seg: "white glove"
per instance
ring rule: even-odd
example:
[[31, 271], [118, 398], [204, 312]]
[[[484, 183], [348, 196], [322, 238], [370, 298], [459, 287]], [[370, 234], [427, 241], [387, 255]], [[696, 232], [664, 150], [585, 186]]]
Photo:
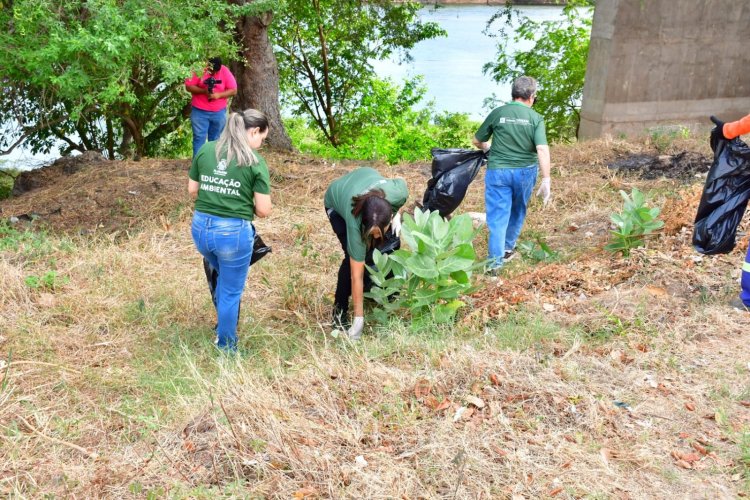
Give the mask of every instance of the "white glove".
[[391, 228], [393, 232], [396, 236], [399, 236], [401, 231], [401, 214], [399, 211], [392, 219], [391, 224]]
[[364, 318], [360, 316], [358, 317], [354, 317], [351, 327], [348, 331], [348, 335], [349, 339], [355, 341], [360, 339], [362, 335], [364, 324]]
[[543, 199], [543, 203], [545, 206], [548, 204], [551, 197], [551, 179], [548, 177], [542, 179], [540, 186], [536, 193], [536, 196], [541, 196]]

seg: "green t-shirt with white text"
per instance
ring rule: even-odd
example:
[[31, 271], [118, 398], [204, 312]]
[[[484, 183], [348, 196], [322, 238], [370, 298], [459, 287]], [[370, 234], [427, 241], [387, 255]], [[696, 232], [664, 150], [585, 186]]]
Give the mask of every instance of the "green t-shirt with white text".
[[386, 200], [390, 203], [394, 214], [405, 204], [408, 197], [408, 190], [405, 180], [400, 178], [390, 179], [385, 178], [376, 170], [370, 167], [361, 167], [333, 181], [327, 190], [324, 197], [324, 208], [332, 208], [345, 220], [347, 232], [347, 251], [351, 258], [358, 262], [365, 262], [367, 247], [362, 237], [361, 217], [355, 217], [352, 213], [352, 198], [374, 189], [380, 189], [384, 191]]
[[538, 163], [538, 157], [535, 146], [547, 145], [546, 131], [543, 117], [528, 106], [518, 101], [514, 101], [494, 109], [483, 122], [475, 135], [477, 140], [485, 142], [492, 138], [487, 168], [490, 169], [527, 167]]
[[228, 163], [224, 154], [217, 163], [216, 156], [216, 141], [206, 142], [193, 159], [189, 174], [189, 178], [200, 184], [195, 205], [195, 209], [201, 212], [222, 217], [239, 218], [252, 221], [254, 217], [254, 193], [270, 194], [270, 177], [267, 165], [264, 159], [256, 152], [258, 163], [252, 166], [238, 166], [235, 159]]

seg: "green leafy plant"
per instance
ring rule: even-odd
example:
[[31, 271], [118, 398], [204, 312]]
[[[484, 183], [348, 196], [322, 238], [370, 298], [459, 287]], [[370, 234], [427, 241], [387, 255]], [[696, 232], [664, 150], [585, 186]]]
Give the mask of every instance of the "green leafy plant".
[[[510, 6], [500, 11], [489, 20], [485, 33], [498, 39], [497, 60], [484, 65], [484, 72], [491, 75], [497, 82], [511, 82], [519, 76], [526, 75], [536, 78], [539, 83], [538, 97], [533, 108], [545, 117], [548, 137], [552, 140], [570, 140], [576, 136], [580, 120], [580, 111], [593, 17], [593, 0], [569, 0], [563, 10], [563, 20], [536, 21]], [[508, 48], [512, 45], [527, 46], [533, 44], [529, 50], [514, 52]], [[496, 99], [489, 99], [490, 106], [498, 104]]]
[[529, 240], [520, 242], [517, 249], [524, 259], [530, 260], [535, 263], [545, 261], [553, 260], [557, 258], [559, 254], [550, 247], [541, 237], [537, 237], [535, 241], [531, 241]]
[[20, 172], [12, 168], [5, 168], [3, 165], [4, 161], [0, 161], [0, 200], [10, 198], [12, 193], [13, 186], [16, 178], [20, 173]]
[[0, 138], [0, 150], [9, 151], [21, 143], [33, 152], [50, 152], [58, 138], [64, 145], [61, 152], [96, 150], [108, 151], [109, 157], [158, 153], [162, 140], [181, 127], [190, 110], [182, 84], [191, 66], [197, 70], [209, 55], [221, 54], [226, 57], [236, 52], [236, 46], [232, 39], [233, 9], [229, 2], [197, 0], [186, 10], [182, 1], [165, 0], [157, 5], [146, 0], [92, 1], [15, 0], [0, 10], [0, 21], [5, 28], [0, 35], [0, 61], [4, 74], [4, 90], [0, 95], [0, 122], [14, 124]]
[[440, 323], [452, 321], [457, 311], [466, 304], [459, 298], [472, 290], [471, 279], [472, 272], [482, 264], [477, 262], [473, 242], [475, 231], [470, 217], [465, 213], [446, 221], [437, 211], [421, 211], [417, 209], [413, 217], [405, 214], [402, 229], [402, 239], [410, 249], [400, 249], [390, 254], [383, 254], [376, 250], [374, 254], [374, 267], [367, 267], [375, 286], [365, 295], [373, 299], [379, 306], [372, 312], [379, 322], [386, 323], [391, 316], [406, 308], [410, 311], [413, 322], [428, 318]]
[[70, 279], [65, 276], [59, 276], [56, 271], [49, 271], [42, 276], [31, 275], [25, 278], [25, 284], [29, 287], [35, 289], [55, 290], [69, 283]]
[[624, 201], [623, 212], [611, 214], [610, 219], [618, 228], [611, 231], [614, 241], [604, 248], [613, 253], [619, 252], [626, 257], [630, 255], [631, 249], [645, 245], [645, 238], [663, 226], [664, 222], [657, 219], [660, 212], [658, 207], [649, 208], [646, 204], [647, 196], [635, 187], [629, 195], [621, 190], [620, 194]]
[[369, 93], [362, 98], [361, 105], [342, 118], [341, 128], [346, 132], [339, 146], [333, 146], [318, 129], [301, 118], [286, 118], [284, 122], [293, 143], [300, 151], [334, 159], [351, 159], [381, 161], [391, 164], [424, 160], [430, 160], [430, 148], [439, 147], [471, 148], [470, 139], [480, 124], [470, 120], [467, 114], [442, 112], [438, 114], [430, 102], [418, 108], [427, 90], [420, 77], [399, 84], [387, 80], [371, 79]]
[[690, 136], [690, 128], [681, 125], [676, 126], [662, 126], [649, 129], [649, 135], [651, 142], [659, 153], [666, 153], [671, 147], [677, 139], [688, 139]]
[[372, 2], [359, 2], [332, 0], [301, 0], [285, 3], [286, 7], [277, 15], [271, 28], [279, 69], [280, 85], [285, 104], [290, 107], [293, 115], [307, 117], [309, 124], [319, 130], [323, 139], [336, 148], [358, 136], [359, 109], [367, 106], [373, 91], [371, 83], [376, 74], [371, 61], [386, 59], [396, 53], [407, 59], [409, 50], [418, 42], [446, 34], [436, 22], [423, 22], [417, 14], [422, 4], [413, 1], [399, 2], [380, 0]]

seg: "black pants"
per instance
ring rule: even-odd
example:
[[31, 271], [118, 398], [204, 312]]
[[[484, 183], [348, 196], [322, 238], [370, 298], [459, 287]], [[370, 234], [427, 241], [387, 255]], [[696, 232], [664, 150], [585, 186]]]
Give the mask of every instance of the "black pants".
[[[347, 239], [346, 222], [339, 214], [332, 209], [325, 209], [334, 232], [339, 240], [344, 253], [344, 257], [338, 270], [337, 285], [334, 301], [334, 311], [340, 311], [344, 312], [348, 311], [349, 305], [349, 299], [352, 294], [351, 277], [350, 256], [347, 250]], [[372, 282], [366, 269], [365, 270], [363, 283], [364, 287], [364, 291], [369, 291], [372, 285]], [[370, 248], [366, 254], [365, 264], [372, 266], [373, 262], [372, 256], [374, 251]]]

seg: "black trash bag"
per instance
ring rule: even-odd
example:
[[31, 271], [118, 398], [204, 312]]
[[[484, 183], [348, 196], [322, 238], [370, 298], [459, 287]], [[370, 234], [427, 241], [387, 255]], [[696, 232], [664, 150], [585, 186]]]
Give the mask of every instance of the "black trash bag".
[[264, 243], [261, 237], [256, 232], [254, 240], [253, 252], [250, 263], [251, 265], [256, 263], [268, 253], [272, 252], [272, 248]]
[[693, 239], [694, 248], [701, 254], [710, 255], [728, 253], [734, 248], [736, 232], [750, 198], [750, 148], [738, 138], [728, 141], [712, 131], [711, 146], [714, 152], [714, 160], [707, 177], [695, 220]]
[[469, 185], [476, 176], [480, 168], [487, 162], [487, 154], [480, 150], [448, 149], [435, 148], [431, 149], [432, 158], [432, 177], [428, 182], [427, 188], [424, 194], [422, 204], [423, 209], [432, 211], [437, 210], [443, 218], [450, 215], [460, 204], [463, 200]]
[[397, 250], [401, 248], [401, 241], [399, 236], [395, 235], [395, 234], [390, 227], [385, 234], [383, 243], [377, 249], [383, 254], [388, 254], [392, 253]]

